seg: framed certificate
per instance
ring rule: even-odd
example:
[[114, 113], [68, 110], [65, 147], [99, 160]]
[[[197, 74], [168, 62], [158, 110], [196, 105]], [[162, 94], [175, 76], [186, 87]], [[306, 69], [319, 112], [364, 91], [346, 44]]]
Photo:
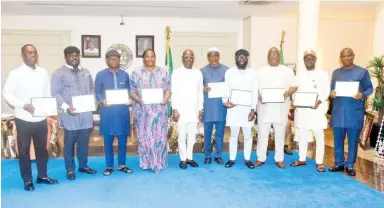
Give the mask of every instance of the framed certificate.
[[208, 93], [208, 97], [211, 98], [216, 98], [229, 97], [229, 90], [228, 85], [224, 82], [219, 82], [215, 83], [208, 83], [208, 87], [212, 88], [210, 89], [212, 90]]
[[284, 95], [285, 90], [282, 88], [263, 88], [265, 89], [261, 89], [260, 91], [262, 99], [262, 103], [283, 103], [285, 102]]
[[315, 105], [318, 98], [318, 94], [314, 92], [296, 92], [295, 95], [293, 103], [293, 106], [301, 108], [313, 108]]
[[152, 89], [142, 89], [142, 99], [145, 105], [146, 104], [160, 104], [163, 100], [164, 93], [162, 88], [154, 88]]
[[358, 93], [359, 87], [359, 82], [355, 81], [336, 81], [335, 86], [336, 96], [339, 97], [353, 97]]
[[113, 89], [109, 90], [105, 90], [106, 98], [107, 103], [112, 105], [121, 104], [128, 104], [129, 102], [129, 96], [128, 89]]
[[73, 96], [72, 99], [72, 103], [76, 113], [89, 112], [96, 111], [96, 108], [95, 99], [94, 95], [84, 95], [80, 96]]
[[54, 116], [58, 115], [58, 112], [56, 98], [48, 97], [34, 97], [36, 98], [31, 98], [31, 104], [34, 106], [35, 110], [33, 114], [34, 117], [41, 117]]
[[231, 102], [235, 105], [248, 106], [252, 106], [252, 99], [253, 93], [252, 91], [244, 90], [232, 89], [231, 92], [230, 98], [230, 102]]

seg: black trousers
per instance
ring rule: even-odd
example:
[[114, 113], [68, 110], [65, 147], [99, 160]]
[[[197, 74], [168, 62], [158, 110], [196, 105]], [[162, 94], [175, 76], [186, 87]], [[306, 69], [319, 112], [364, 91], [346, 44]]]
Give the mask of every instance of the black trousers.
[[77, 155], [79, 166], [79, 168], [87, 168], [88, 151], [89, 139], [91, 133], [91, 129], [71, 130], [64, 129], [64, 157], [65, 167], [67, 172], [74, 172], [75, 168], [74, 156], [74, 152], [75, 144], [77, 147]]
[[29, 122], [16, 118], [15, 120], [16, 124], [17, 134], [17, 140], [19, 156], [19, 164], [21, 176], [24, 182], [32, 182], [32, 175], [30, 155], [30, 151], [31, 137], [33, 138], [33, 143], [37, 162], [38, 176], [40, 178], [47, 177], [47, 172], [48, 152], [46, 148], [47, 142], [47, 119], [39, 122]]

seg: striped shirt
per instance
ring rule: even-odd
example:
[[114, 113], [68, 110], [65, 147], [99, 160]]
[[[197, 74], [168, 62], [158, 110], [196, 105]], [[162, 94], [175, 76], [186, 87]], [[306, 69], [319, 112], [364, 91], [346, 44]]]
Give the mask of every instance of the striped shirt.
[[58, 102], [61, 106], [60, 117], [60, 127], [64, 128], [67, 130], [76, 130], [92, 128], [93, 126], [93, 116], [92, 112], [85, 112], [75, 116], [72, 116], [67, 113], [66, 110], [69, 106], [72, 106], [72, 97], [75, 96], [86, 95], [93, 94], [93, 80], [91, 75], [89, 71], [79, 66], [78, 70], [73, 69], [70, 65], [65, 65], [60, 68], [52, 75], [51, 80], [51, 88], [52, 96], [56, 98]]

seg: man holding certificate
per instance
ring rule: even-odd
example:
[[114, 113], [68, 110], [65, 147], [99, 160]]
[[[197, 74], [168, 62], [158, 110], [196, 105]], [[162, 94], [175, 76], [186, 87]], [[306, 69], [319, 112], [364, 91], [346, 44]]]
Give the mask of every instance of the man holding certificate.
[[222, 98], [225, 105], [228, 109], [226, 120], [226, 126], [229, 126], [231, 130], [230, 143], [229, 145], [230, 159], [225, 165], [225, 167], [230, 168], [235, 164], [237, 152], [238, 137], [241, 127], [244, 135], [244, 153], [245, 165], [252, 170], [254, 166], [250, 159], [252, 148], [252, 128], [254, 124], [254, 120], [256, 115], [255, 111], [258, 99], [257, 93], [258, 91], [258, 79], [256, 70], [247, 67], [249, 54], [247, 50], [241, 49], [235, 52], [236, 67], [230, 68], [225, 75], [225, 81], [230, 91], [230, 96]]
[[324, 129], [326, 129], [328, 125], [326, 115], [328, 108], [327, 102], [330, 92], [330, 85], [329, 76], [324, 70], [315, 69], [316, 57], [316, 53], [311, 50], [304, 52], [304, 62], [307, 70], [299, 73], [298, 76], [298, 90], [295, 94], [293, 104], [296, 108], [295, 117], [295, 127], [298, 128], [299, 160], [290, 164], [294, 167], [306, 165], [306, 157], [308, 146], [308, 141], [309, 135], [312, 136], [312, 131], [316, 139], [316, 169], [320, 172], [325, 172], [325, 167], [323, 166], [324, 148]]
[[168, 155], [167, 149], [168, 119], [168, 108], [167, 103], [171, 95], [171, 79], [169, 73], [165, 70], [156, 65], [156, 53], [151, 49], [147, 49], [143, 54], [143, 66], [133, 71], [131, 76], [130, 85], [131, 97], [134, 101], [133, 106], [133, 112], [134, 124], [138, 142], [138, 154], [140, 162], [140, 168], [153, 170], [157, 173], [166, 168]]
[[187, 168], [187, 163], [193, 167], [198, 167], [198, 164], [193, 159], [193, 149], [196, 139], [196, 135], [197, 123], [203, 119], [203, 78], [201, 73], [198, 69], [192, 68], [194, 61], [194, 54], [192, 50], [187, 50], [183, 52], [182, 61], [184, 66], [175, 70], [172, 76], [172, 96], [173, 120], [177, 122], [178, 136], [178, 144], [180, 159], [181, 160], [179, 165], [181, 169]]
[[50, 85], [47, 71], [36, 64], [38, 57], [37, 49], [32, 45], [28, 44], [22, 47], [21, 54], [24, 64], [17, 68], [11, 71], [4, 85], [3, 94], [5, 100], [14, 108], [17, 137], [17, 143], [19, 155], [19, 163], [20, 173], [24, 183], [24, 189], [27, 191], [32, 191], [35, 189], [32, 181], [33, 180], [31, 166], [30, 151], [31, 137], [33, 138], [33, 142], [37, 163], [38, 175], [36, 183], [53, 184], [59, 183], [58, 181], [47, 176], [47, 172], [48, 152], [46, 147], [47, 145], [47, 116], [34, 116], [35, 108], [39, 107], [31, 104], [31, 99], [38, 97], [51, 97], [50, 92]]
[[[356, 160], [358, 148], [358, 143], [361, 130], [363, 126], [365, 110], [365, 101], [369, 95], [373, 92], [373, 88], [369, 74], [367, 70], [354, 64], [354, 52], [349, 48], [345, 48], [340, 53], [340, 59], [343, 65], [341, 68], [335, 70], [332, 75], [331, 88], [331, 96], [333, 100], [331, 123], [334, 133], [335, 161], [335, 166], [329, 169], [331, 172], [342, 171], [345, 169], [350, 176], [355, 176], [356, 172], [354, 168], [354, 164]], [[347, 134], [348, 136], [348, 158], [345, 162], [344, 153], [344, 141]]]
[[292, 69], [289, 68], [280, 64], [280, 54], [277, 48], [273, 47], [268, 52], [268, 61], [269, 65], [262, 68], [259, 74], [259, 104], [257, 109], [258, 111], [258, 131], [259, 135], [257, 147], [257, 160], [254, 165], [257, 167], [263, 165], [266, 159], [267, 148], [268, 144], [269, 132], [272, 124], [275, 132], [275, 158], [276, 165], [280, 168], [285, 168], [285, 164], [283, 163], [284, 157], [284, 145], [285, 133], [287, 121], [287, 117], [289, 113], [290, 103], [289, 97], [297, 90], [296, 78]]
[[75, 179], [74, 147], [77, 143], [77, 156], [79, 164], [78, 171], [83, 173], [94, 174], [97, 172], [88, 166], [88, 151], [89, 139], [93, 125], [93, 116], [92, 111], [95, 110], [95, 102], [93, 92], [93, 80], [90, 73], [87, 69], [80, 67], [80, 51], [77, 47], [69, 46], [64, 51], [65, 65], [61, 67], [53, 73], [51, 80], [51, 88], [52, 96], [56, 97], [61, 109], [60, 114], [60, 124], [63, 129], [64, 127], [64, 160], [67, 173], [67, 178], [71, 180]]
[[228, 92], [224, 91], [222, 86], [225, 85], [224, 81], [226, 72], [228, 67], [220, 63], [220, 51], [216, 48], [210, 48], [207, 53], [209, 64], [203, 67], [201, 70], [203, 76], [204, 92], [204, 116], [203, 120], [204, 124], [204, 147], [205, 159], [204, 164], [210, 164], [212, 159], [212, 146], [211, 142], [213, 127], [215, 127], [215, 136], [216, 148], [214, 156], [214, 161], [218, 164], [223, 164], [222, 156], [223, 136], [224, 138], [225, 125], [227, 109], [223, 104], [222, 97], [227, 96]]
[[106, 53], [106, 60], [108, 68], [98, 72], [95, 82], [95, 91], [96, 97], [101, 106], [100, 107], [100, 133], [104, 138], [104, 147], [107, 167], [103, 174], [108, 177], [114, 170], [114, 159], [113, 142], [116, 136], [118, 140], [118, 165], [117, 170], [126, 173], [130, 173], [133, 171], [126, 166], [126, 158], [127, 138], [130, 134], [130, 130], [129, 93], [130, 86], [128, 73], [120, 69], [119, 70], [120, 62], [120, 56], [119, 52], [115, 50], [112, 50]]

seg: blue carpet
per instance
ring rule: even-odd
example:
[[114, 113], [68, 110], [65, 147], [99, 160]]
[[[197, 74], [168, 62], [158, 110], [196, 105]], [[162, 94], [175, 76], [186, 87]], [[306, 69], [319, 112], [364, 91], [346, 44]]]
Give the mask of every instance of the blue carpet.
[[[188, 167], [185, 171], [178, 168], [179, 159], [178, 155], [169, 155], [169, 167], [158, 175], [151, 171], [138, 169], [138, 156], [127, 156], [127, 165], [135, 170], [131, 175], [116, 171], [109, 177], [102, 176], [105, 165], [104, 157], [90, 157], [88, 164], [99, 172], [95, 175], [89, 175], [77, 173], [77, 179], [73, 181], [66, 180], [63, 159], [49, 159], [49, 175], [59, 180], [59, 185], [35, 185], [36, 190], [32, 192], [23, 191], [23, 184], [20, 177], [17, 161], [3, 160], [1, 172], [2, 208], [37, 208], [52, 207], [56, 208], [99, 207], [138, 207], [142, 208], [151, 207], [172, 207], [220, 208], [229, 207], [233, 208], [244, 207], [327, 207], [351, 207], [384, 208], [384, 194], [339, 173], [320, 173], [316, 171], [314, 161], [309, 160], [306, 166], [293, 168], [288, 165], [297, 158], [297, 154], [285, 157], [286, 169], [278, 169], [273, 160], [274, 153], [270, 152], [267, 162], [264, 166], [251, 170], [244, 166], [242, 153], [238, 153], [237, 162], [230, 170], [214, 163], [208, 166], [203, 164], [204, 154], [195, 154], [195, 159], [200, 165], [199, 169]], [[33, 174], [36, 179], [36, 163], [33, 163]], [[229, 154], [224, 154], [222, 158], [227, 159]], [[255, 152], [251, 161], [255, 161]]]

